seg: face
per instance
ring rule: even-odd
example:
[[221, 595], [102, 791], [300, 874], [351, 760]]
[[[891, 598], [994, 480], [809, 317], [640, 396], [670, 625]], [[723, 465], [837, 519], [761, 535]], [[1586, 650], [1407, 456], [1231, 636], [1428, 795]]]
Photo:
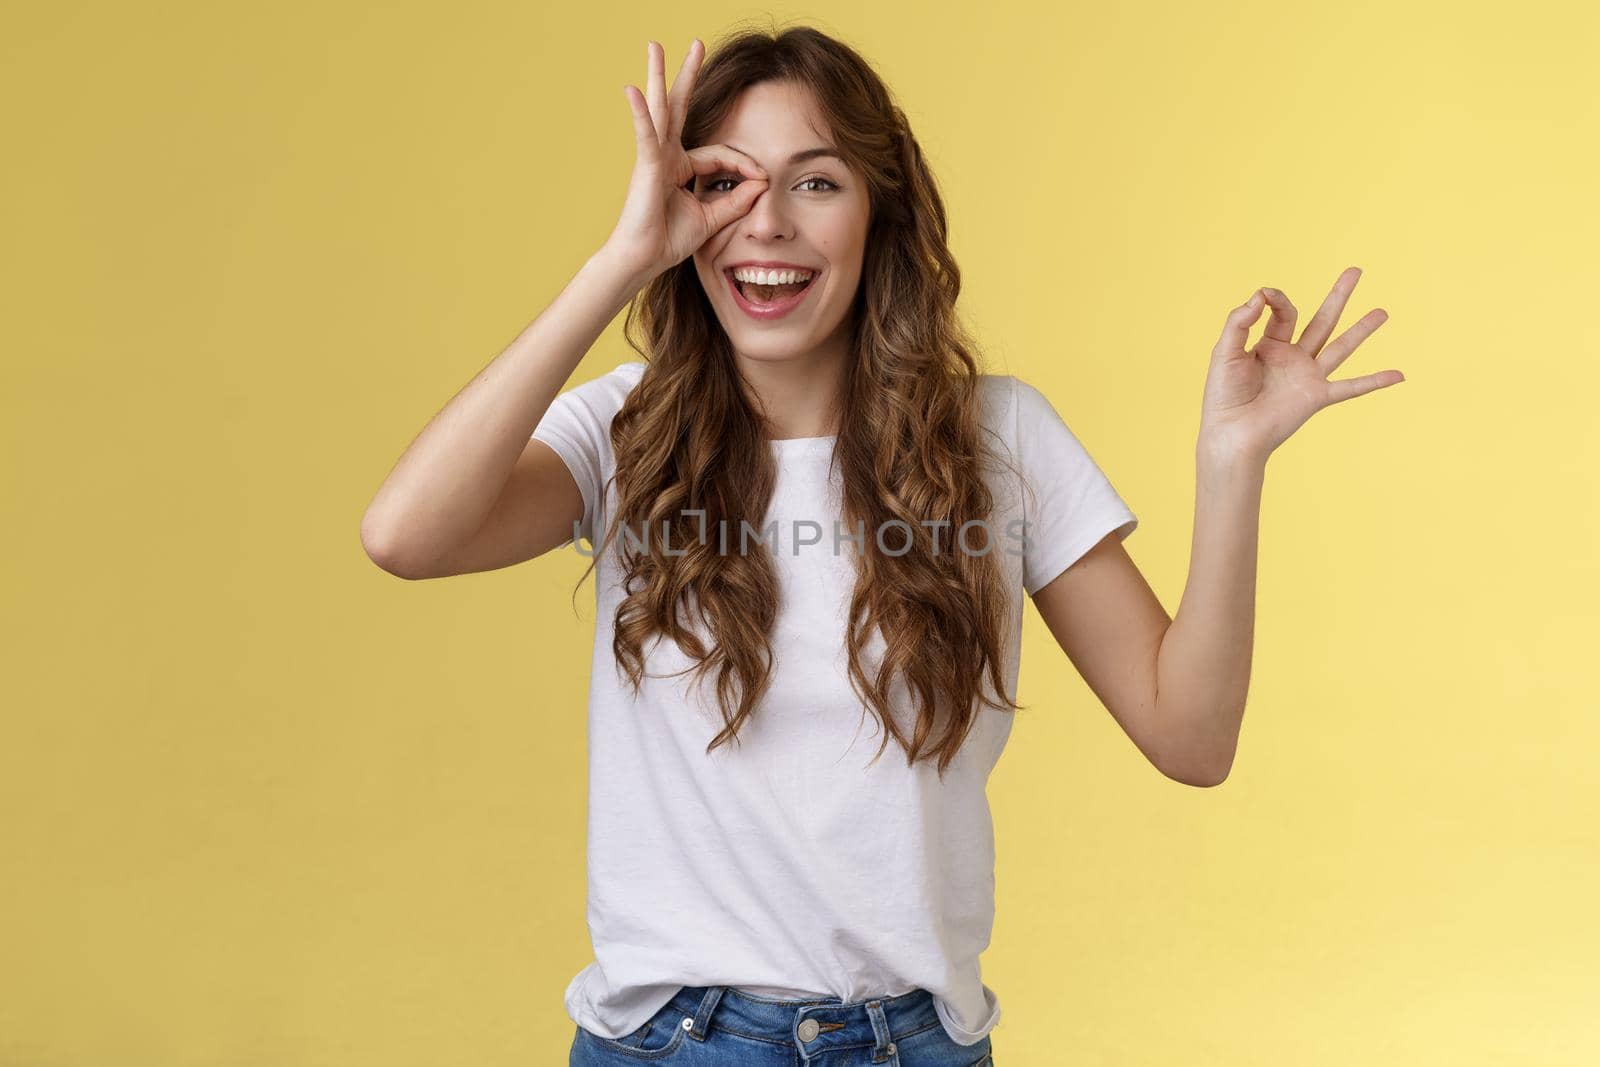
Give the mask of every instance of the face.
[[[762, 361], [802, 359], [824, 352], [841, 355], [849, 333], [848, 314], [860, 280], [869, 215], [869, 196], [864, 182], [839, 158], [827, 154], [792, 163], [792, 155], [832, 144], [809, 90], [789, 83], [763, 83], [746, 89], [707, 143], [726, 144], [763, 165], [769, 176], [768, 186], [747, 212], [710, 237], [693, 255], [696, 271], [719, 320], [739, 357]], [[754, 313], [738, 296], [729, 276], [732, 267], [749, 261], [791, 264], [815, 272], [809, 286], [791, 308], [775, 318]], [[695, 195], [708, 202], [729, 193], [744, 176], [713, 174], [696, 177]]]

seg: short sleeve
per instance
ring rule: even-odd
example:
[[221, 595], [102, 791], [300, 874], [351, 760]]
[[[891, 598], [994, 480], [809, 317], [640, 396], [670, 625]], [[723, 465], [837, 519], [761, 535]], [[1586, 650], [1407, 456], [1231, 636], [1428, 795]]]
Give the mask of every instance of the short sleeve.
[[1023, 491], [1024, 538], [1023, 587], [1030, 596], [1061, 574], [1112, 531], [1124, 541], [1138, 526], [1138, 519], [1048, 399], [1034, 387], [1013, 376], [1018, 466], [1027, 483]]
[[584, 502], [584, 509], [578, 532], [582, 539], [593, 545], [603, 506], [606, 481], [615, 463], [609, 437], [612, 419], [643, 373], [645, 363], [630, 361], [597, 378], [565, 390], [557, 395], [531, 435], [553, 449], [564, 462], [577, 484]]

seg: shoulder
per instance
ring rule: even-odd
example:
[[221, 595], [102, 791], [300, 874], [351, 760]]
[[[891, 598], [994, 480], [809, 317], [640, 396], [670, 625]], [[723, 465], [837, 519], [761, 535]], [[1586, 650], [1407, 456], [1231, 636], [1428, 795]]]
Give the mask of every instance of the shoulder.
[[1012, 374], [987, 373], [979, 376], [980, 386], [980, 407], [985, 428], [1003, 440], [1013, 450], [1019, 438], [1019, 428], [1031, 422], [1041, 405], [1048, 407], [1049, 403], [1039, 391], [1023, 380]]
[[569, 388], [566, 392], [580, 394], [587, 399], [613, 401], [617, 407], [636, 386], [645, 372], [647, 364], [641, 361], [629, 361], [578, 385]]
[[613, 419], [644, 372], [646, 364], [637, 361], [623, 364], [594, 378], [560, 391], [533, 430], [532, 437], [543, 441], [572, 461], [582, 460], [597, 470], [610, 460], [609, 432]]
[[1011, 432], [1024, 445], [1041, 437], [1047, 438], [1072, 433], [1062, 413], [1046, 394], [1030, 382], [1015, 376], [1008, 376], [1008, 385], [1005, 391], [1008, 397], [1007, 410]]
[[1083, 470], [1087, 457], [1082, 443], [1055, 404], [1035, 385], [1015, 375], [986, 375], [985, 417], [995, 436], [1004, 442], [1008, 451], [1038, 475], [1058, 479], [1071, 479]]
[[1006, 375], [1004, 390], [1013, 417], [1025, 421], [1030, 418], [1036, 418], [1042, 413], [1054, 411], [1054, 406], [1042, 391], [1025, 379], [1012, 375]]
[[1012, 375], [991, 373], [984, 373], [977, 376], [981, 405], [986, 416], [1003, 415], [1011, 405], [1016, 380]]
[[979, 375], [980, 389], [985, 408], [1000, 417], [1013, 418], [1037, 414], [1042, 409], [1054, 409], [1045, 394], [1025, 379], [1011, 374], [986, 373]]
[[576, 385], [569, 386], [560, 392], [551, 406], [552, 418], [573, 418], [602, 425], [608, 424], [640, 380], [647, 366], [642, 361], [631, 361]]

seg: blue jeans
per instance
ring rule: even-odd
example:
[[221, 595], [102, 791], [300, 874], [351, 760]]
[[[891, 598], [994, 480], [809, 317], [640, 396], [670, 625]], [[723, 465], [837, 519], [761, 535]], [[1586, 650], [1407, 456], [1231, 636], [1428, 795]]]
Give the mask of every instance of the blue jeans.
[[970, 1046], [957, 1045], [943, 1029], [930, 992], [921, 988], [899, 996], [845, 1003], [839, 997], [799, 1000], [766, 998], [723, 986], [685, 987], [646, 1023], [621, 1039], [607, 1039], [578, 1026], [569, 1055], [569, 1067], [621, 1067], [628, 1064], [653, 1063], [674, 1067], [993, 1067], [991, 1035]]

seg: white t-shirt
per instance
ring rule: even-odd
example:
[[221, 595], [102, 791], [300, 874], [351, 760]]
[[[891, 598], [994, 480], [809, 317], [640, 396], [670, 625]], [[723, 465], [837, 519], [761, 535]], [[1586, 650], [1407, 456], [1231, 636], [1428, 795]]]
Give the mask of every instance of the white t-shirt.
[[[989, 945], [994, 915], [994, 841], [985, 785], [1011, 730], [1012, 713], [985, 708], [941, 783], [931, 760], [907, 768], [904, 751], [892, 739], [875, 763], [882, 726], [849, 685], [845, 624], [854, 575], [850, 529], [839, 523], [839, 472], [829, 470], [834, 437], [769, 441], [780, 469], [769, 511], [747, 551], [768, 551], [770, 524], [776, 521], [774, 562], [781, 589], [771, 686], [735, 741], [704, 752], [723, 722], [716, 708], [713, 674], [691, 691], [690, 657], [657, 634], [646, 646], [648, 675], [636, 699], [612, 653], [614, 618], [622, 593], [613, 550], [596, 564], [596, 627], [588, 711], [587, 920], [595, 956], [565, 990], [565, 1007], [576, 1024], [602, 1037], [621, 1038], [648, 1020], [683, 986], [726, 985], [773, 997], [836, 996], [847, 1002], [927, 988], [949, 1037], [963, 1046], [977, 1043], [1000, 1019], [999, 999], [980, 979], [979, 954]], [[1112, 531], [1126, 539], [1139, 522], [1043, 394], [1013, 376], [984, 375], [984, 420], [1034, 487], [1029, 497], [1008, 473], [991, 479], [998, 506], [987, 528], [1013, 593], [1002, 675], [1015, 696], [1023, 602]], [[602, 537], [617, 494], [602, 490], [614, 467], [608, 424], [646, 367], [637, 360], [559, 394], [533, 434], [563, 457], [584, 497], [581, 537], [592, 546]], [[897, 722], [910, 735], [911, 704], [896, 678]], [[889, 526], [881, 536], [886, 552], [901, 551], [905, 532]], [[877, 634], [865, 665], [870, 677], [884, 646]], [[965, 543], [982, 553], [986, 530], [973, 528]], [[737, 552], [739, 531], [730, 528], [726, 545]], [[941, 542], [948, 550], [955, 532], [944, 528]]]

